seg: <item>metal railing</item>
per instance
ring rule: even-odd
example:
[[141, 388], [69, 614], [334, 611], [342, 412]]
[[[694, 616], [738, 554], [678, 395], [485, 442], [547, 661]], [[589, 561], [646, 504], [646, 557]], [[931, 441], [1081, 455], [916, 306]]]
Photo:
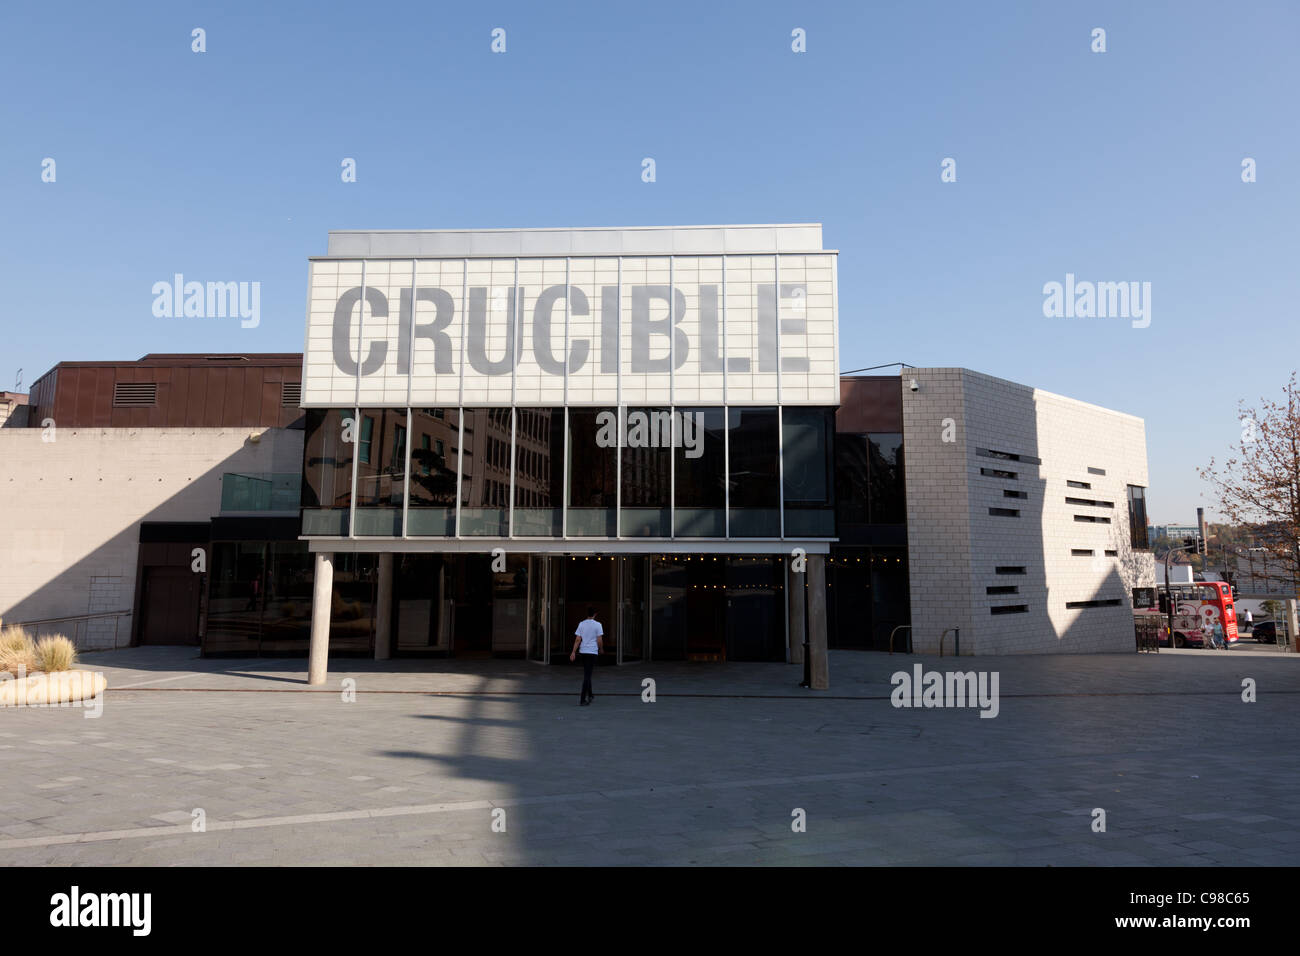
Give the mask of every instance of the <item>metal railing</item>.
[[908, 644], [907, 653], [912, 653], [911, 634], [911, 625], [899, 625], [892, 630], [889, 639], [889, 652], [891, 656], [894, 651], [894, 638], [898, 631], [905, 630], [909, 631], [908, 638]]
[[960, 656], [960, 627], [952, 627], [944, 630], [941, 635], [939, 645], [939, 656], [944, 656], [944, 641], [947, 634], [951, 632], [955, 633], [954, 650], [955, 656]]
[[[112, 647], [118, 647], [119, 628], [123, 617], [128, 617], [134, 612], [130, 609], [102, 612], [17, 622], [8, 622], [0, 621], [0, 627], [17, 626], [32, 633], [34, 637], [47, 636], [53, 633], [60, 633], [70, 638], [77, 647], [81, 647], [83, 643], [82, 639], [89, 630], [89, 624], [94, 621], [113, 618], [113, 636]], [[70, 622], [74, 631], [69, 635], [65, 626]]]

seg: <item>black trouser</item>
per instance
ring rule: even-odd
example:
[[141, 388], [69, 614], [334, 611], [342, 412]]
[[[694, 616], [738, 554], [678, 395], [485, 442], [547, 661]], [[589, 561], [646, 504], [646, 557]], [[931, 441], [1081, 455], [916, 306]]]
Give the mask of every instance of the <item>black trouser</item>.
[[584, 670], [584, 678], [580, 700], [587, 700], [593, 697], [591, 680], [594, 665], [597, 659], [598, 654], [588, 653], [580, 653], [578, 656], [582, 662]]

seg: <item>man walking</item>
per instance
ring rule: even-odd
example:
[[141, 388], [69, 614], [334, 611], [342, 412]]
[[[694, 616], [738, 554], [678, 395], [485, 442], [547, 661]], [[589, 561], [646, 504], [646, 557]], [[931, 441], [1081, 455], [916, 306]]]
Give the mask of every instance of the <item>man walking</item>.
[[588, 706], [593, 698], [591, 681], [593, 667], [599, 654], [603, 652], [603, 626], [595, 620], [597, 614], [595, 607], [588, 607], [587, 618], [580, 623], [576, 629], [574, 646], [570, 656], [571, 663], [577, 655], [581, 654], [584, 671], [584, 678], [579, 705]]

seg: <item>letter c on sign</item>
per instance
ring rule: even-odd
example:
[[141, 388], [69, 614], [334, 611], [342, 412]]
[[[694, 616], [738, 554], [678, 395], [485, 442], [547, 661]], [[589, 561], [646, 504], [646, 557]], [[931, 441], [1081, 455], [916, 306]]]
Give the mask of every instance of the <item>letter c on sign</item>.
[[[361, 287], [353, 287], [340, 296], [335, 309], [333, 325], [333, 356], [337, 369], [348, 375], [356, 375], [359, 367], [353, 357], [353, 345], [350, 334], [352, 311], [361, 298]], [[360, 375], [369, 375], [381, 369], [386, 357], [388, 345], [385, 341], [372, 342], [366, 356], [361, 365]], [[386, 298], [378, 289], [366, 288], [365, 295], [372, 314], [375, 318], [386, 318], [388, 314], [388, 303]]]

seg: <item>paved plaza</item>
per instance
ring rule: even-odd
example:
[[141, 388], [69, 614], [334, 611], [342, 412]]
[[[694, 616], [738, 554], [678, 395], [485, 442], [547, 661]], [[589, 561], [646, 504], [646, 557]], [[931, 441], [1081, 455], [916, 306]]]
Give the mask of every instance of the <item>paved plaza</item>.
[[[1123, 655], [945, 658], [844, 651], [830, 654], [831, 691], [802, 691], [798, 667], [767, 664], [653, 664], [598, 668], [593, 706], [578, 707], [581, 667], [498, 661], [333, 660], [327, 685], [308, 688], [305, 660], [202, 660], [189, 648], [142, 648], [85, 655], [81, 666], [106, 673], [109, 687], [97, 720], [77, 708], [0, 710], [0, 865], [548, 865], [1212, 865], [1292, 864], [1300, 858], [1300, 771], [1295, 734], [1300, 722], [1300, 655], [1240, 647], [1227, 652], [1185, 650]], [[1001, 699], [996, 719], [980, 718], [978, 708], [894, 708], [890, 675], [920, 663], [925, 669], [997, 671]], [[1243, 677], [1256, 681], [1258, 702], [1241, 701]], [[1093, 832], [1093, 808], [1105, 809], [1106, 833]], [[642, 680], [655, 680], [656, 702], [642, 702]], [[806, 814], [806, 832], [791, 830], [797, 809]], [[201, 810], [205, 831], [193, 832], [194, 811]], [[342, 699], [354, 680], [355, 701]]]

